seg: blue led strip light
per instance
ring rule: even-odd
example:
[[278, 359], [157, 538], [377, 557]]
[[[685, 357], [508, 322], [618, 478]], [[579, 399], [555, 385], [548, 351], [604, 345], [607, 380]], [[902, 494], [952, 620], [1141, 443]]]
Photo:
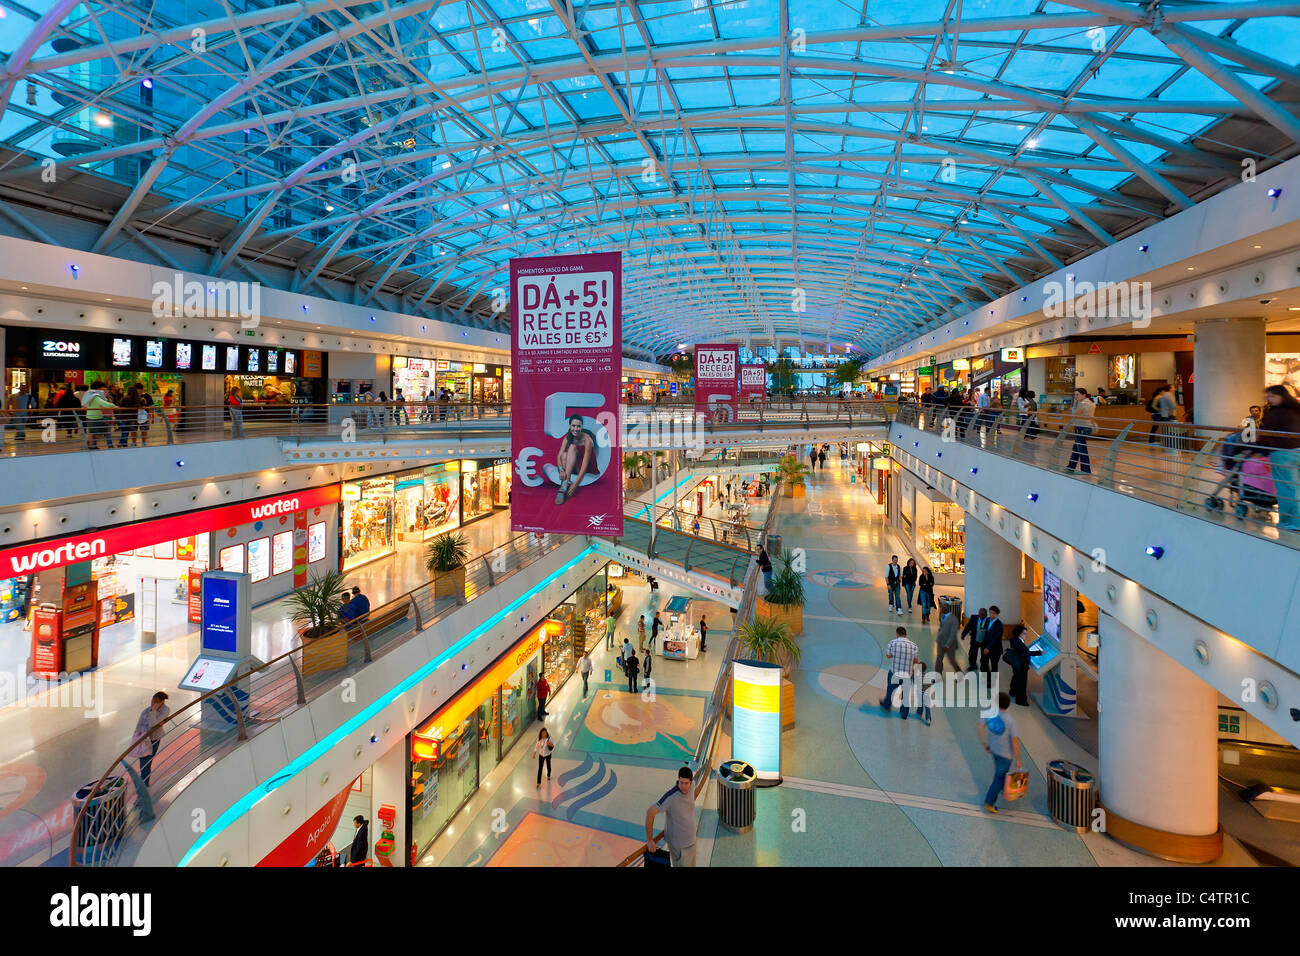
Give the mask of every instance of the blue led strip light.
[[460, 653], [552, 583], [572, 570], [595, 551], [588, 548], [562, 568], [553, 573], [506, 608], [479, 626], [325, 738], [293, 760], [267, 782], [260, 784], [237, 801], [206, 830], [183, 856], [178, 865], [185, 866], [211, 839], [249, 811], [257, 803], [280, 787], [389, 705], [395, 699], [416, 685], [440, 666]]

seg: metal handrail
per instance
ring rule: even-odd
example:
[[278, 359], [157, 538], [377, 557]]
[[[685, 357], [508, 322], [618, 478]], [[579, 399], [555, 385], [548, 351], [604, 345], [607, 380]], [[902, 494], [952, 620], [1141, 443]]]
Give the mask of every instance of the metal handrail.
[[[1276, 441], [1291, 443], [1300, 435], [1260, 430], [1251, 423], [1230, 427], [1174, 422], [1150, 422], [1097, 418], [1086, 421], [1074, 415], [1037, 412], [1030, 415], [998, 409], [951, 408], [931, 406], [903, 406], [896, 421], [1004, 457], [1086, 481], [1079, 453], [1086, 451], [1091, 464], [1101, 460], [1095, 476], [1098, 485], [1142, 500], [1293, 547], [1300, 547], [1300, 535], [1279, 526], [1282, 509], [1290, 504], [1300, 516], [1300, 487], [1289, 483], [1285, 472], [1273, 472], [1267, 461]], [[1076, 431], [1089, 426], [1092, 432]]]
[[[103, 411], [103, 418], [89, 422], [86, 409], [0, 410], [0, 454], [26, 456], [64, 452], [150, 447], [245, 438], [272, 437], [299, 442], [340, 438], [346, 434], [386, 442], [406, 437], [419, 438], [509, 426], [511, 403], [412, 402], [360, 402], [321, 404], [247, 402], [233, 410], [227, 405], [154, 405], [146, 408], [148, 422], [137, 422], [139, 408], [129, 407]], [[657, 406], [674, 418], [686, 418], [709, 434], [751, 430], [756, 423], [776, 427], [797, 426], [808, 432], [831, 422], [843, 422], [846, 416], [851, 425], [888, 420], [883, 402], [803, 400], [797, 408], [772, 401], [741, 408], [736, 421], [710, 422], [691, 405]], [[20, 428], [37, 434], [22, 441], [15, 440]]]
[[[152, 763], [152, 777], [164, 781], [154, 787], [172, 799], [235, 742], [248, 739], [248, 725], [266, 726], [280, 720], [321, 693], [337, 687], [340, 672], [347, 669], [348, 649], [360, 642], [369, 661], [372, 649], [390, 651], [469, 601], [477, 599], [493, 586], [476, 571], [468, 571], [464, 599], [438, 610], [431, 580], [338, 629], [344, 637], [344, 664], [321, 672], [309, 690], [297, 660], [307, 645], [301, 644], [265, 663], [244, 671], [237, 668], [236, 675], [219, 687], [205, 693], [133, 739], [95, 783], [74, 820], [69, 853], [69, 865], [77, 865], [87, 810], [119, 766], [135, 781], [136, 805], [124, 807], [120, 816], [121, 831], [114, 836], [114, 845], [94, 865], [112, 865], [120, 847], [140, 825], [152, 819], [154, 801], [127, 760], [136, 746], [162, 728], [165, 734]], [[535, 535], [523, 534], [486, 553], [514, 556], [513, 563], [495, 574], [497, 584], [533, 561], [559, 548], [573, 536], [547, 535], [539, 543]], [[231, 703], [236, 728], [232, 737], [228, 727], [206, 748], [198, 741], [205, 705], [217, 705], [223, 698]], [[367, 632], [364, 623], [385, 618], [405, 605], [415, 609], [414, 624], [394, 633], [396, 621], [409, 619], [410, 611], [376, 631]], [[148, 815], [133, 809], [147, 807]], [[227, 704], [221, 704], [220, 713], [224, 716]]]

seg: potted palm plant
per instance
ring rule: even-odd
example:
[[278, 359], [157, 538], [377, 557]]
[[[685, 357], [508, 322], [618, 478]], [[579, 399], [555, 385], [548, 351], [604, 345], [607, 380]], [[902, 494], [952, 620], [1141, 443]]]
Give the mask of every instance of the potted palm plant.
[[805, 478], [810, 472], [809, 467], [793, 455], [784, 455], [779, 461], [779, 473], [784, 482], [784, 493], [786, 497], [803, 497], [805, 490]]
[[802, 606], [805, 600], [803, 575], [794, 567], [794, 554], [788, 551], [781, 555], [781, 570], [773, 577], [772, 584], [766, 594], [757, 600], [758, 617], [768, 618], [782, 623], [795, 635], [802, 633]]
[[302, 639], [302, 670], [304, 674], [318, 673], [346, 665], [348, 634], [341, 626], [340, 611], [347, 593], [341, 571], [333, 570], [311, 578], [307, 584], [295, 590], [288, 599], [287, 606]]
[[801, 649], [787, 625], [781, 621], [770, 617], [757, 616], [739, 628], [737, 636], [742, 651], [751, 659], [780, 665], [782, 669], [781, 692], [782, 727], [792, 726], [794, 722], [794, 685], [788, 678], [790, 672], [801, 656]]
[[626, 452], [623, 456], [623, 467], [627, 477], [626, 490], [632, 492], [644, 491], [645, 483], [641, 476], [641, 468], [647, 462], [645, 453]]
[[434, 598], [453, 597], [459, 601], [464, 594], [466, 573], [464, 565], [468, 557], [468, 542], [462, 533], [451, 531], [437, 536], [429, 544], [426, 555], [426, 569], [434, 580]]

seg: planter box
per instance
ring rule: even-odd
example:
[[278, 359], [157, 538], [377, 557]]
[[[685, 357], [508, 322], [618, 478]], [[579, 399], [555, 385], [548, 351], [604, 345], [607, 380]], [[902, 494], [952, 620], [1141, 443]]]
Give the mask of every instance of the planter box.
[[461, 601], [465, 592], [466, 569], [462, 567], [448, 572], [434, 572], [433, 585], [434, 596], [435, 600], [449, 597]]
[[794, 701], [794, 686], [791, 681], [783, 679], [781, 683], [781, 698], [782, 718], [781, 722], [782, 730], [794, 726], [795, 722]]
[[646, 484], [642, 478], [638, 477], [627, 477], [626, 482], [625, 489], [630, 492], [640, 492], [645, 490]]
[[793, 635], [798, 635], [802, 633], [803, 618], [801, 605], [783, 605], [771, 604], [761, 597], [757, 601], [756, 614], [761, 617], [767, 617], [787, 625]]
[[346, 666], [348, 658], [348, 633], [340, 628], [328, 634], [309, 640], [305, 640], [301, 652], [301, 671], [304, 676], [340, 669]]
[[786, 484], [784, 492], [785, 497], [792, 498], [799, 498], [805, 496], [805, 488], [803, 484], [796, 485]]

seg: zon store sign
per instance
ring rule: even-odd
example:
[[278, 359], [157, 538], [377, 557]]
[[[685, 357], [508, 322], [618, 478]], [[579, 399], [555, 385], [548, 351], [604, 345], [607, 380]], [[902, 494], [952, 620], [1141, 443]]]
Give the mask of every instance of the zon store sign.
[[15, 577], [177, 539], [273, 518], [287, 516], [299, 511], [337, 503], [341, 492], [337, 484], [170, 517], [109, 528], [0, 551], [0, 577]]

